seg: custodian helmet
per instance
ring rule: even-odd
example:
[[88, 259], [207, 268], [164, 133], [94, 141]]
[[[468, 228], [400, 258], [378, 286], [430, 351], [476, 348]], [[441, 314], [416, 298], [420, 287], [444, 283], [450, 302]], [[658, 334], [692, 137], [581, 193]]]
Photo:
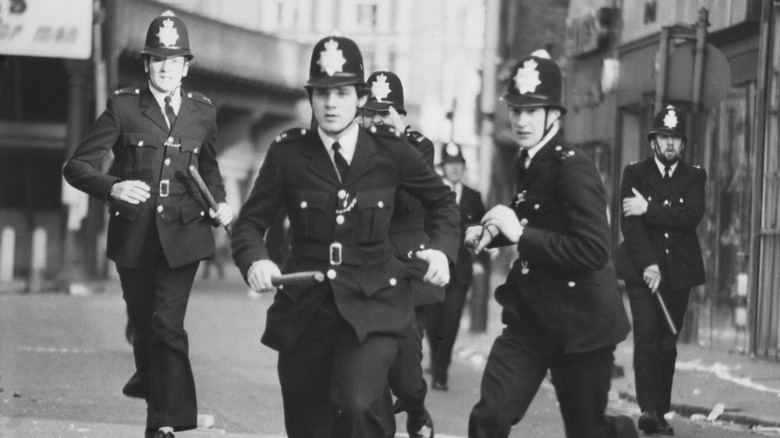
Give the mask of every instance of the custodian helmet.
[[371, 74], [367, 80], [367, 84], [370, 90], [370, 95], [364, 107], [364, 108], [375, 111], [387, 111], [389, 107], [393, 107], [397, 111], [402, 114], [406, 113], [404, 106], [404, 95], [402, 83], [396, 74], [388, 71], [378, 71]]
[[193, 58], [190, 48], [188, 32], [186, 26], [180, 18], [175, 16], [172, 11], [166, 11], [151, 22], [146, 35], [145, 46], [141, 52], [142, 55], [150, 55], [165, 58], [170, 58], [179, 56], [183, 56], [189, 60]]
[[465, 159], [462, 153], [461, 147], [457, 144], [453, 142], [449, 142], [442, 146], [441, 154], [441, 158], [440, 165], [448, 163], [465, 163]]
[[364, 76], [363, 61], [361, 53], [355, 42], [345, 37], [331, 36], [322, 39], [314, 46], [310, 66], [310, 75], [305, 87], [327, 88], [353, 84], [358, 85], [364, 84]]
[[559, 109], [565, 115], [566, 109], [561, 105], [562, 83], [562, 75], [560, 67], [555, 62], [539, 52], [535, 53], [520, 60], [518, 64], [512, 69], [512, 77], [509, 82], [507, 91], [500, 99], [513, 107], [551, 107]]
[[648, 140], [651, 141], [654, 135], [659, 134], [678, 136], [687, 142], [686, 127], [686, 121], [684, 115], [677, 110], [673, 105], [668, 105], [655, 115], [651, 131], [647, 135]]

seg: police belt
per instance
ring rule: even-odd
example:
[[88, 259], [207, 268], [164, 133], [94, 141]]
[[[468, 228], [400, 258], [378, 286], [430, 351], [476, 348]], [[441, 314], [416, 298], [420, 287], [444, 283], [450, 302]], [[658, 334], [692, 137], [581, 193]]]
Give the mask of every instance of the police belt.
[[190, 192], [188, 185], [182, 183], [176, 180], [162, 179], [157, 184], [148, 182], [146, 183], [150, 188], [149, 194], [158, 195], [161, 197], [166, 197], [170, 195], [182, 195]]
[[387, 240], [380, 243], [361, 247], [353, 246], [345, 246], [335, 242], [329, 245], [317, 244], [301, 244], [294, 241], [291, 245], [291, 256], [298, 258], [318, 260], [319, 261], [325, 261], [334, 266], [341, 265], [360, 266], [366, 263], [370, 260], [380, 260], [394, 254], [394, 251]]

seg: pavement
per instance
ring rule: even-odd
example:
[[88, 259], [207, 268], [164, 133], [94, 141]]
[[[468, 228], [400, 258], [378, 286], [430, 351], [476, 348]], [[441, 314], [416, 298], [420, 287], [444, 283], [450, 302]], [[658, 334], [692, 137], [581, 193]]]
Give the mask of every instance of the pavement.
[[[667, 414], [667, 420], [677, 415], [701, 421], [715, 421], [738, 424], [749, 427], [751, 431], [772, 436], [780, 436], [780, 362], [714, 348], [706, 348], [696, 344], [677, 344], [678, 353], [671, 405], [673, 413]], [[503, 328], [500, 322], [500, 307], [493, 299], [490, 304], [488, 329], [486, 333], [470, 333], [466, 330], [461, 330], [454, 355], [459, 359], [466, 361], [476, 368], [483, 368], [493, 340]], [[634, 381], [632, 332], [627, 339], [618, 345], [615, 352], [616, 374], [613, 378], [611, 399], [619, 399], [636, 404], [636, 390]], [[467, 319], [461, 326], [468, 327]]]
[[[780, 436], [780, 362], [759, 358], [715, 348], [707, 348], [694, 344], [678, 344], [678, 355], [672, 400], [672, 416], [676, 415], [702, 421], [729, 422], [749, 427], [751, 431], [765, 435]], [[489, 305], [489, 317], [487, 331], [483, 333], [470, 333], [468, 315], [464, 316], [461, 332], [456, 344], [454, 360], [463, 362], [480, 371], [484, 366], [493, 340], [502, 330], [500, 319], [500, 307], [492, 298]], [[636, 399], [632, 361], [632, 338], [630, 333], [628, 338], [617, 347], [615, 354], [616, 367], [623, 370], [613, 378], [611, 399], [634, 403]], [[96, 431], [98, 436], [103, 436], [99, 431], [106, 425], [79, 422], [70, 433], [60, 434], [55, 436], [93, 436]], [[222, 436], [241, 438], [253, 435], [234, 434], [219, 430], [201, 430], [191, 436], [207, 438]], [[94, 282], [87, 285], [87, 289], [98, 290], [117, 286], [115, 279], [105, 283]], [[0, 416], [0, 431], [7, 430], [17, 419]], [[1, 293], [19, 293], [19, 283], [11, 287], [6, 283]], [[43, 431], [49, 429], [43, 420], [38, 424], [26, 424], [33, 430]], [[230, 286], [243, 287], [240, 277], [230, 274]], [[83, 294], [84, 289], [75, 288], [70, 293]], [[24, 436], [50, 436], [44, 433], [38, 434]]]

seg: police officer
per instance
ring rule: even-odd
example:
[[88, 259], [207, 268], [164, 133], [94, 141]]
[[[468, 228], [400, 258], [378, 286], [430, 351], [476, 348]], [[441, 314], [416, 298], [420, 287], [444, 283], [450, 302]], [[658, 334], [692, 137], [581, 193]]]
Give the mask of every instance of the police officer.
[[685, 118], [674, 106], [670, 105], [657, 113], [647, 138], [654, 155], [641, 162], [629, 164], [624, 170], [621, 188], [622, 209], [621, 224], [629, 272], [625, 279], [633, 321], [635, 379], [638, 403], [642, 412], [637, 424], [644, 432], [672, 436], [673, 430], [663, 416], [670, 410], [671, 391], [677, 353], [676, 336], [672, 334], [653, 294], [659, 292], [665, 303], [677, 331], [682, 327], [691, 288], [704, 283], [705, 277], [702, 255], [696, 229], [704, 214], [706, 171], [683, 162], [681, 155], [687, 141]]
[[[429, 246], [414, 255], [428, 264], [423, 280], [442, 287], [449, 279], [448, 261], [455, 258], [458, 242], [455, 196], [404, 137], [402, 132], [386, 126], [359, 127], [357, 114], [367, 97], [361, 53], [353, 40], [331, 35], [314, 45], [306, 87], [317, 127], [311, 130], [295, 129], [282, 133], [270, 147], [255, 184], [239, 215], [232, 237], [233, 258], [250, 287], [260, 292], [274, 289], [272, 279], [281, 273], [316, 270], [327, 273], [325, 282], [284, 287], [278, 291], [268, 313], [262, 343], [278, 351], [278, 365], [287, 433], [291, 437], [385, 438], [394, 434], [395, 426], [386, 377], [398, 350], [398, 338], [410, 324], [413, 308], [408, 267], [396, 256], [388, 237], [398, 187], [416, 196], [430, 213], [431, 230]], [[262, 238], [283, 203], [287, 207], [292, 238], [290, 255], [281, 269], [270, 260]]]
[[[212, 225], [230, 223], [233, 215], [225, 202], [225, 193], [216, 158], [216, 111], [210, 100], [202, 94], [182, 91], [182, 78], [186, 76], [192, 55], [186, 25], [168, 10], [150, 23], [142, 56], [148, 82], [145, 87], [119, 89], [108, 99], [107, 108], [92, 126], [64, 167], [63, 174], [71, 185], [109, 203], [108, 258], [116, 262], [130, 321], [134, 329], [132, 340], [136, 371], [123, 389], [124, 395], [147, 399], [147, 437], [172, 438], [175, 431], [197, 428], [197, 406], [194, 380], [188, 355], [188, 338], [183, 326], [189, 294], [200, 260], [214, 256], [215, 248]], [[210, 210], [187, 171], [189, 165], [195, 165], [220, 207], [216, 212]], [[108, 173], [101, 173], [100, 165], [108, 152], [113, 152], [114, 161]]]
[[[466, 246], [461, 243], [456, 263], [451, 269], [451, 279], [445, 289], [444, 302], [432, 304], [426, 307], [426, 330], [431, 353], [432, 388], [435, 390], [448, 391], [448, 371], [466, 299], [473, 277], [473, 258]], [[440, 167], [444, 177], [444, 182], [451, 187], [456, 194], [456, 200], [459, 206], [461, 229], [465, 231], [467, 226], [479, 223], [485, 213], [485, 209], [479, 192], [463, 184], [462, 179], [464, 175], [466, 163], [460, 146], [452, 141], [442, 146]]]
[[[426, 268], [425, 263], [414, 256], [417, 251], [426, 247], [429, 239], [425, 229], [425, 210], [417, 199], [404, 190], [396, 191], [394, 211], [389, 232], [391, 241], [399, 258], [406, 263], [412, 274], [410, 281], [415, 309], [415, 316], [400, 339], [398, 355], [390, 369], [388, 380], [391, 390], [397, 398], [394, 412], [407, 411], [407, 432], [411, 438], [425, 438], [434, 436], [433, 420], [425, 407], [427, 387], [422, 368], [422, 342], [424, 323], [424, 305], [443, 300], [444, 289], [422, 281]], [[389, 71], [378, 71], [371, 74], [366, 82], [371, 93], [361, 112], [361, 122], [364, 127], [388, 125], [403, 132], [408, 142], [420, 152], [429, 168], [434, 169], [434, 147], [432, 142], [418, 131], [412, 130], [406, 119], [403, 86], [398, 76]]]
[[616, 344], [625, 338], [629, 330], [629, 323], [616, 284], [614, 269], [610, 260], [610, 231], [606, 215], [606, 195], [595, 166], [584, 154], [564, 141], [560, 131], [560, 119], [566, 110], [561, 104], [561, 71], [557, 64], [547, 57], [532, 55], [524, 58], [514, 67], [507, 91], [501, 99], [508, 105], [510, 124], [520, 151], [516, 168], [516, 195], [509, 204], [496, 206], [486, 213], [480, 225], [466, 229], [466, 241], [477, 252], [487, 246], [514, 245], [519, 254], [505, 281], [494, 294], [503, 308], [504, 331], [495, 339], [483, 374], [480, 400], [473, 408], [469, 421], [469, 438], [507, 437], [512, 426], [522, 419], [549, 370], [568, 437], [637, 436], [630, 417], [605, 417]]

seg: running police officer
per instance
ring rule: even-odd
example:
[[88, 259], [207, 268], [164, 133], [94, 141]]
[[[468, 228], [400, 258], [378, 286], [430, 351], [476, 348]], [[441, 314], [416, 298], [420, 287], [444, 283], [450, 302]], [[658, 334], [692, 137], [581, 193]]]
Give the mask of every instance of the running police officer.
[[[389, 232], [391, 241], [396, 251], [396, 256], [406, 263], [412, 275], [410, 279], [415, 310], [415, 316], [399, 341], [398, 355], [390, 369], [388, 380], [391, 390], [397, 398], [394, 409], [395, 413], [407, 411], [407, 432], [411, 438], [428, 438], [434, 435], [433, 422], [425, 406], [427, 387], [422, 368], [422, 342], [424, 322], [424, 305], [441, 301], [445, 290], [422, 280], [427, 268], [426, 263], [414, 256], [417, 251], [426, 247], [429, 239], [425, 229], [425, 210], [417, 199], [404, 190], [397, 190], [395, 198], [395, 205]], [[384, 125], [392, 126], [398, 131], [403, 132], [408, 142], [422, 154], [427, 165], [433, 170], [435, 153], [433, 143], [419, 132], [412, 130], [406, 119], [403, 86], [397, 75], [388, 71], [377, 71], [370, 75], [367, 82], [370, 92], [368, 99], [361, 112], [361, 124], [366, 127]]]
[[[268, 313], [262, 343], [278, 351], [278, 367], [288, 436], [293, 437], [383, 438], [393, 436], [395, 427], [387, 382], [388, 371], [397, 354], [399, 337], [409, 325], [413, 310], [408, 267], [397, 258], [388, 237], [398, 187], [416, 196], [430, 213], [431, 230], [429, 246], [415, 255], [429, 264], [423, 279], [441, 287], [449, 280], [448, 260], [455, 259], [458, 242], [457, 208], [453, 194], [400, 132], [389, 126], [360, 127], [357, 122], [358, 111], [366, 99], [362, 55], [352, 39], [330, 35], [314, 45], [307, 88], [317, 128], [287, 130], [271, 145], [253, 188], [239, 215], [232, 237], [233, 258], [249, 285], [257, 291], [273, 290], [273, 278], [281, 273], [317, 270], [328, 273], [323, 283], [291, 286], [278, 290]], [[269, 260], [263, 237], [283, 203], [287, 207], [291, 230], [291, 253], [281, 269]]]
[[[137, 371], [123, 388], [124, 395], [147, 399], [147, 437], [172, 438], [173, 432], [197, 428], [197, 407], [195, 385], [188, 354], [188, 340], [183, 324], [191, 288], [200, 260], [215, 256], [215, 245], [212, 230], [215, 221], [223, 225], [230, 223], [233, 215], [225, 202], [225, 193], [216, 158], [216, 111], [210, 100], [202, 94], [182, 91], [182, 78], [186, 76], [191, 58], [187, 28], [181, 19], [169, 11], [151, 21], [142, 53], [148, 84], [142, 88], [126, 88], [115, 91], [108, 101], [106, 109], [93, 125], [62, 171], [67, 181], [76, 188], [108, 202], [110, 215], [107, 246], [108, 258], [116, 262], [130, 321], [134, 330], [132, 341]], [[186, 171], [189, 165], [195, 165], [219, 205], [218, 212], [211, 211]], [[106, 155], [113, 151], [115, 159], [108, 173], [101, 173], [100, 165]]]
[[633, 319], [634, 353], [634, 364], [637, 398], [642, 414], [638, 421], [638, 427], [646, 432], [670, 436], [675, 433], [663, 416], [670, 411], [672, 385], [677, 353], [675, 336], [668, 327], [660, 307], [653, 294], [660, 293], [678, 333], [682, 326], [691, 288], [704, 283], [705, 275], [701, 250], [696, 229], [704, 214], [706, 173], [703, 169], [689, 165], [680, 158], [687, 140], [685, 118], [674, 106], [668, 105], [655, 116], [653, 126], [647, 137], [654, 155], [641, 162], [633, 163], [625, 167], [620, 193], [623, 210], [621, 224], [626, 252], [625, 262], [630, 275], [625, 275], [626, 287]]
[[636, 431], [629, 417], [605, 417], [616, 343], [624, 339], [630, 329], [627, 316], [617, 289], [614, 269], [610, 260], [610, 238], [605, 191], [596, 168], [586, 155], [565, 142], [560, 131], [560, 117], [567, 111], [561, 104], [561, 69], [548, 57], [531, 55], [522, 59], [515, 67], [507, 91], [501, 99], [508, 105], [511, 127], [520, 151], [516, 168], [517, 178], [516, 195], [509, 206], [498, 205], [486, 213], [480, 226], [468, 227], [465, 240], [477, 252], [487, 245], [514, 245], [519, 253], [505, 281], [494, 294], [503, 308], [504, 331], [494, 341], [483, 375], [480, 400], [473, 408], [469, 422], [469, 438], [507, 437], [512, 426], [521, 420], [549, 369], [568, 437], [593, 437], [636, 436]]

